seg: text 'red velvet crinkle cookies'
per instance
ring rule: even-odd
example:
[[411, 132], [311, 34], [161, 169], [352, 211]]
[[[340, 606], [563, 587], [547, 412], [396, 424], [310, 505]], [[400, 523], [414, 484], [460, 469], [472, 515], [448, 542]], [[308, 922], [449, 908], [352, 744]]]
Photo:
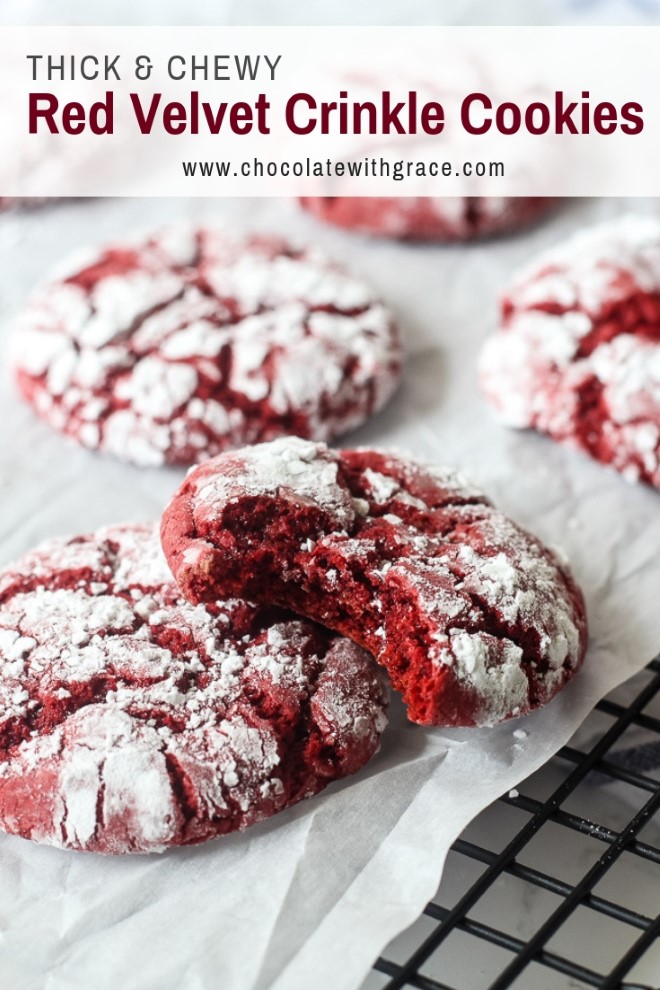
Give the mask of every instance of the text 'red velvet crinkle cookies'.
[[113, 527], [94, 535], [46, 543], [0, 574], [0, 827], [8, 832], [58, 847], [107, 853], [146, 852], [203, 841], [256, 823], [362, 767], [377, 749], [386, 719], [385, 677], [365, 652], [348, 640], [280, 611], [233, 600], [194, 607], [182, 599], [163, 558], [157, 533], [152, 527]]
[[541, 197], [368, 197], [307, 197], [300, 200], [304, 208], [322, 220], [357, 232], [403, 240], [432, 241], [465, 241], [512, 231], [524, 227], [549, 210], [554, 200]]
[[356, 427], [385, 404], [398, 383], [402, 357], [398, 333], [391, 315], [363, 282], [333, 264], [314, 248], [296, 249], [275, 238], [250, 236], [240, 239], [221, 229], [178, 227], [145, 238], [95, 250], [72, 261], [37, 292], [18, 320], [12, 344], [19, 389], [44, 420], [86, 447], [101, 450], [142, 465], [192, 464], [232, 447], [291, 434], [325, 440]]
[[401, 692], [411, 720], [425, 725], [466, 726], [491, 725], [525, 713], [549, 701], [575, 673], [585, 654], [587, 633], [583, 599], [567, 568], [552, 552], [493, 507], [481, 493], [469, 487], [452, 471], [372, 450], [331, 451], [323, 444], [288, 438], [222, 455], [192, 471], [164, 513], [161, 532], [166, 557], [185, 598], [197, 602], [232, 594], [286, 606], [352, 638], [371, 652], [388, 671], [392, 685]]
[[580, 233], [543, 254], [515, 278], [503, 297], [501, 326], [484, 347], [479, 361], [482, 386], [503, 422], [517, 428], [534, 428], [582, 450], [623, 473], [629, 479], [660, 486], [660, 222], [650, 218], [627, 216]]

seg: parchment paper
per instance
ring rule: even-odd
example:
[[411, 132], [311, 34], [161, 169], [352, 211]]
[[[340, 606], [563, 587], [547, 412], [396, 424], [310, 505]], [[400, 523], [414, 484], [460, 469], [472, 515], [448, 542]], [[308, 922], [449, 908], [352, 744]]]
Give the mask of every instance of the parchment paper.
[[[250, 831], [191, 849], [150, 857], [106, 858], [42, 848], [14, 837], [0, 836], [0, 985], [22, 990], [176, 990], [326, 990], [355, 990], [384, 945], [415, 918], [436, 889], [448, 847], [473, 816], [540, 766], [567, 740], [599, 697], [647, 663], [660, 647], [657, 556], [660, 543], [660, 494], [628, 483], [605, 468], [536, 435], [508, 431], [494, 421], [475, 384], [475, 357], [480, 343], [496, 321], [496, 293], [511, 271], [533, 252], [591, 219], [629, 209], [659, 212], [657, 203], [573, 202], [524, 235], [468, 246], [422, 247], [387, 244], [322, 227], [289, 202], [269, 200], [105, 201], [55, 204], [37, 211], [0, 217], [0, 309], [4, 325], [45, 271], [68, 250], [98, 239], [185, 216], [269, 229], [319, 243], [371, 279], [398, 314], [410, 356], [401, 390], [384, 413], [344, 442], [400, 447], [460, 467], [517, 520], [568, 553], [588, 601], [593, 641], [584, 670], [546, 711], [492, 730], [462, 731], [426, 730], [407, 724], [396, 700], [380, 754], [356, 777]], [[36, 421], [16, 396], [5, 367], [0, 392], [0, 564], [52, 534], [88, 531], [105, 523], [156, 518], [184, 473], [139, 469], [77, 449]]]

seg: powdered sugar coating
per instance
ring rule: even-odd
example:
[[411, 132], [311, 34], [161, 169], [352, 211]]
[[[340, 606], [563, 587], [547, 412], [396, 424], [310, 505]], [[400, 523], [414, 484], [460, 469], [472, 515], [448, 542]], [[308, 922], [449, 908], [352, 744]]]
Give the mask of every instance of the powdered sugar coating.
[[[194, 602], [222, 594], [244, 594], [257, 600], [285, 605], [341, 632], [363, 645], [386, 667], [394, 687], [401, 691], [413, 722], [443, 725], [492, 725], [548, 702], [578, 669], [586, 650], [586, 621], [582, 596], [567, 568], [548, 548], [517, 526], [452, 471], [373, 450], [331, 451], [325, 445], [290, 438], [225, 454], [193, 470], [166, 510], [161, 529], [164, 551], [184, 595]], [[292, 459], [299, 467], [294, 474], [288, 469]]]
[[650, 218], [630, 216], [589, 229], [543, 255], [516, 277], [503, 299], [501, 328], [485, 345], [479, 362], [482, 386], [504, 422], [515, 427], [532, 427], [579, 448], [624, 473], [627, 478], [660, 486], [660, 222]]
[[332, 780], [358, 770], [376, 750], [385, 721], [384, 681], [368, 656], [352, 643], [280, 611], [232, 601], [194, 607], [184, 601], [173, 583], [153, 527], [114, 527], [92, 536], [46, 543], [0, 574], [0, 827], [51, 845], [109, 853], [156, 851], [172, 845], [195, 843], [250, 825], [321, 789]]
[[221, 230], [179, 227], [117, 246], [82, 252], [65, 262], [53, 279], [38, 292], [20, 318], [14, 333], [14, 361], [21, 391], [50, 425], [90, 448], [102, 450], [142, 465], [198, 462], [230, 447], [291, 433], [324, 440], [355, 427], [382, 407], [398, 384], [402, 351], [391, 315], [366, 285], [331, 263], [314, 248], [297, 250], [274, 238], [236, 238]]
[[550, 208], [553, 201], [547, 198], [513, 197], [392, 197], [369, 198], [341, 197], [309, 197], [301, 199], [303, 207], [324, 221], [359, 232], [403, 240], [440, 241], [464, 241], [493, 235], [517, 229], [531, 222]]

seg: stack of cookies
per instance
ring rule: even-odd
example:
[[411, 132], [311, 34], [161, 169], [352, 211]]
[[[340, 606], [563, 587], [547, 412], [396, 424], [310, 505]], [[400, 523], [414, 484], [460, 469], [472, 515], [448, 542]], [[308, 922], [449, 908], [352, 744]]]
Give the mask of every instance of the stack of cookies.
[[[269, 236], [238, 240], [221, 229], [170, 229], [75, 259], [36, 294], [22, 315], [13, 340], [19, 390], [50, 425], [85, 446], [145, 465], [194, 465], [155, 526], [119, 526], [42, 545], [0, 574], [0, 824], [4, 830], [55, 846], [108, 853], [141, 852], [200, 842], [260, 821], [363, 767], [377, 750], [386, 722], [388, 685], [401, 694], [410, 722], [425, 726], [485, 728], [548, 704], [579, 668], [588, 644], [584, 601], [565, 561], [495, 508], [486, 496], [450, 469], [378, 449], [331, 449], [325, 444], [379, 412], [396, 388], [404, 356], [393, 316], [367, 286], [313, 249], [297, 249]], [[480, 365], [485, 389], [512, 425], [536, 427], [570, 440], [631, 475], [657, 484], [658, 408], [653, 399], [660, 289], [660, 230], [644, 221], [628, 221], [588, 235], [538, 262], [504, 296], [502, 328], [484, 350]]]

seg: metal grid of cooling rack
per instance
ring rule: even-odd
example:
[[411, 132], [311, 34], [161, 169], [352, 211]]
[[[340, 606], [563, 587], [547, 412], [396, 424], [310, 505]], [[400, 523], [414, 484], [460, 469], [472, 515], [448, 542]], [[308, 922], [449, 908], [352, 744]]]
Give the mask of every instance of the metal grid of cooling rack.
[[[540, 798], [514, 790], [494, 804], [494, 813], [518, 816], [512, 833], [495, 837], [501, 842], [471, 842], [469, 828], [452, 848], [454, 883], [448, 893], [444, 882], [397, 954], [395, 942], [375, 964], [368, 986], [384, 990], [414, 987], [423, 990], [569, 990], [594, 987], [604, 990], [659, 990], [660, 978], [660, 822], [652, 820], [660, 807], [660, 661], [659, 657], [621, 690], [599, 703], [576, 737], [550, 762], [551, 778]], [[483, 923], [479, 907], [488, 900], [506, 903], [506, 884], [522, 884], [537, 898], [544, 897], [551, 903], [538, 924], [523, 923], [524, 935], [508, 930], [516, 919], [504, 907], [495, 912], [496, 923]], [[554, 830], [555, 860], [543, 869], [534, 866], [534, 850], [549, 828]], [[563, 853], [581, 841], [596, 853], [578, 858], [581, 870], [572, 862], [569, 876], [560, 880]], [[553, 943], [572, 928], [572, 953], [556, 950]], [[626, 788], [625, 801], [613, 797], [615, 789]], [[521, 786], [521, 791], [534, 790], [534, 777]], [[460, 965], [456, 964], [457, 948], [449, 949], [458, 936]], [[484, 962], [483, 947], [495, 954]], [[615, 939], [611, 925], [622, 926]], [[594, 963], [593, 945], [600, 946]], [[631, 865], [638, 872], [631, 882]], [[585, 951], [587, 938], [593, 951]], [[575, 812], [582, 806], [588, 815]]]

